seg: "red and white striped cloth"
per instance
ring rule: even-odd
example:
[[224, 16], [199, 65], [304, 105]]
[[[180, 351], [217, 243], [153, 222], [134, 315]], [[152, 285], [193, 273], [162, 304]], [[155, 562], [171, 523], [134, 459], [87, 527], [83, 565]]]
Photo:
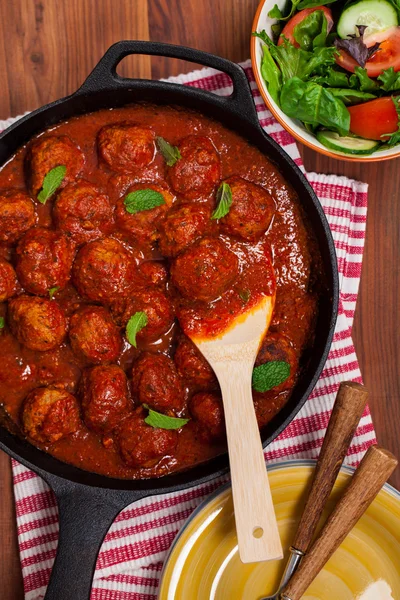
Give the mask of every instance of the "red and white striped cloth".
[[[340, 282], [340, 301], [339, 316], [332, 346], [325, 368], [317, 385], [306, 404], [297, 417], [268, 448], [265, 458], [270, 462], [293, 458], [313, 458], [318, 455], [338, 385], [341, 380], [362, 381], [351, 337], [353, 318], [359, 283], [365, 234], [367, 206], [367, 185], [344, 177], [330, 176], [307, 173], [308, 177], [321, 201], [333, 232], [339, 262]], [[92, 600], [156, 600], [162, 562], [174, 538], [195, 507], [216, 488], [228, 479], [224, 478], [177, 493], [151, 497], [130, 506], [120, 514], [107, 534], [99, 555], [93, 585]], [[53, 494], [42, 480], [23, 466], [14, 461], [13, 470], [19, 545], [26, 600], [36, 600], [43, 598], [57, 548], [58, 526], [57, 508]], [[283, 147], [299, 166], [303, 168], [298, 150], [293, 139], [274, 119], [263, 103], [255, 84], [249, 61], [243, 64], [250, 81], [260, 121], [265, 130]], [[169, 79], [175, 82], [202, 88], [223, 95], [231, 92], [229, 77], [210, 68]], [[356, 465], [369, 445], [376, 440], [370, 414], [366, 410], [346, 458], [348, 464]], [[10, 121], [0, 123], [3, 128], [9, 125]]]

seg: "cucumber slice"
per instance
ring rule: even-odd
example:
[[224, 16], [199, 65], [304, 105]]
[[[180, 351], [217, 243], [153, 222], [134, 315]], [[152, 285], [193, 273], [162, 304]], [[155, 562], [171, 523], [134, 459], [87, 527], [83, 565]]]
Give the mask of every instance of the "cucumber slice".
[[372, 153], [378, 149], [381, 145], [379, 141], [365, 139], [354, 136], [340, 136], [337, 132], [326, 130], [321, 130], [316, 133], [317, 138], [323, 145], [332, 150], [338, 151], [346, 154], [359, 155], [367, 155]]
[[357, 33], [356, 25], [366, 25], [365, 37], [399, 24], [397, 12], [392, 3], [387, 0], [362, 0], [350, 5], [344, 9], [339, 19], [337, 26], [338, 35], [343, 38]]

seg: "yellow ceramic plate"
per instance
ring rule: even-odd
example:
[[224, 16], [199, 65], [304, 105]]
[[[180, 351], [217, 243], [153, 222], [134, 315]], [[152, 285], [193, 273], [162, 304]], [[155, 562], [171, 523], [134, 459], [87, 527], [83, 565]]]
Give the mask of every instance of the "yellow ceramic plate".
[[[257, 600], [276, 591], [285, 562], [242, 564], [238, 556], [231, 492], [229, 487], [212, 496], [195, 511], [174, 542], [164, 567], [159, 593], [159, 600]], [[400, 493], [386, 485], [367, 511], [309, 588], [302, 600], [400, 600]], [[301, 511], [306, 489], [315, 465], [314, 461], [292, 461], [269, 468], [269, 474], [273, 498], [283, 546], [287, 550], [294, 535]], [[340, 473], [325, 515], [330, 511], [352, 473], [352, 469], [344, 468]]]

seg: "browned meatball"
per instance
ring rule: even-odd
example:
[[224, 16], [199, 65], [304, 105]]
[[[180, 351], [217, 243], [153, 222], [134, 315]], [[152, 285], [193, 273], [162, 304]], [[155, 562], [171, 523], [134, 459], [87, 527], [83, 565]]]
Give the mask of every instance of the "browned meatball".
[[177, 257], [171, 267], [171, 279], [182, 295], [186, 297], [208, 302], [213, 300], [225, 292], [238, 276], [239, 262], [237, 257], [220, 238], [202, 238]]
[[154, 428], [145, 423], [144, 418], [143, 411], [139, 410], [134, 413], [124, 420], [118, 431], [117, 437], [117, 441], [122, 459], [127, 466], [134, 467], [153, 467], [162, 457], [173, 454], [176, 447], [178, 439], [178, 435], [177, 431]]
[[18, 283], [15, 271], [11, 264], [7, 260], [0, 259], [0, 302], [3, 302], [9, 298], [11, 298], [16, 292]]
[[145, 312], [147, 317], [147, 323], [145, 327], [138, 332], [136, 337], [138, 341], [154, 342], [170, 329], [174, 319], [174, 313], [171, 301], [164, 292], [152, 287], [151, 288], [136, 292], [130, 297], [125, 305], [123, 314], [118, 320], [125, 327], [131, 316], [138, 312]]
[[82, 381], [82, 405], [85, 422], [88, 428], [92, 429], [101, 435], [112, 431], [129, 414], [133, 407], [129, 396], [127, 379], [123, 370], [115, 365], [100, 365], [84, 371]]
[[290, 366], [290, 374], [288, 378], [278, 386], [274, 387], [272, 391], [275, 393], [291, 389], [295, 382], [297, 374], [298, 364], [297, 355], [290, 342], [283, 334], [269, 332], [265, 337], [257, 356], [255, 364], [256, 367], [265, 363], [273, 361], [280, 361], [287, 362]]
[[147, 166], [152, 162], [155, 154], [155, 139], [154, 132], [149, 128], [126, 122], [104, 126], [100, 131], [98, 135], [98, 147], [99, 155], [109, 168], [115, 171], [130, 173]]
[[169, 171], [169, 179], [174, 190], [181, 195], [189, 199], [193, 199], [203, 197], [208, 197], [214, 190], [221, 178], [221, 165], [219, 155], [212, 142], [208, 137], [190, 135], [183, 140], [179, 145], [179, 149], [181, 157]]
[[201, 433], [206, 440], [213, 441], [217, 441], [223, 439], [225, 435], [225, 427], [223, 405], [220, 396], [216, 394], [204, 392], [201, 392], [196, 394], [191, 398], [189, 406], [190, 411], [193, 417], [201, 425]]
[[173, 257], [181, 252], [197, 239], [205, 234], [210, 225], [210, 211], [206, 206], [195, 204], [180, 204], [173, 207], [169, 210], [165, 218], [161, 223], [159, 227], [160, 231], [159, 246], [161, 252], [164, 256]]
[[112, 238], [104, 238], [89, 243], [82, 247], [78, 253], [73, 266], [72, 278], [74, 284], [81, 295], [93, 301], [108, 303], [127, 297], [134, 282], [136, 267], [134, 258], [121, 242]]
[[179, 373], [188, 385], [203, 390], [211, 390], [217, 388], [218, 384], [216, 376], [210, 365], [205, 358], [189, 338], [182, 336], [175, 351], [174, 361]]
[[64, 338], [66, 333], [66, 320], [64, 314], [56, 302], [41, 298], [23, 295], [9, 300], [8, 313], [8, 318], [11, 330], [20, 343], [33, 350], [45, 351], [54, 349], [60, 345]]
[[119, 329], [114, 323], [109, 313], [105, 308], [97, 306], [86, 306], [74, 314], [71, 319], [69, 334], [71, 345], [74, 352], [77, 356], [96, 364], [111, 362], [115, 362], [121, 352], [122, 340]]
[[79, 180], [78, 182], [70, 184], [64, 188], [58, 196], [55, 203], [53, 214], [56, 226], [67, 234], [76, 244], [80, 245], [100, 237], [105, 234], [109, 233], [113, 225], [113, 211], [107, 195], [102, 192], [97, 186], [83, 180]]
[[144, 262], [140, 264], [139, 269], [140, 274], [144, 277], [146, 283], [151, 284], [158, 285], [162, 285], [166, 283], [168, 276], [168, 271], [166, 267], [162, 262], [151, 260]]
[[124, 203], [127, 193], [118, 200], [116, 208], [116, 221], [117, 225], [120, 229], [129, 233], [140, 241], [152, 243], [159, 238], [158, 225], [164, 217], [168, 209], [174, 201], [174, 197], [168, 188], [163, 185], [159, 185], [150, 183], [137, 183], [129, 188], [128, 194], [149, 189], [161, 194], [165, 203], [148, 210], [144, 210], [134, 213], [129, 213]]
[[20, 239], [17, 249], [16, 271], [21, 284], [29, 293], [46, 296], [51, 288], [63, 289], [69, 281], [74, 254], [74, 245], [63, 233], [40, 227], [30, 230]]
[[62, 165], [66, 167], [66, 172], [60, 187], [63, 187], [74, 180], [81, 172], [83, 168], [85, 160], [83, 152], [74, 144], [68, 136], [63, 135], [61, 136], [51, 136], [41, 137], [31, 145], [27, 155], [29, 165], [30, 179], [30, 186], [34, 197], [41, 190], [45, 176], [54, 168]]
[[146, 404], [154, 410], [173, 416], [180, 413], [186, 405], [186, 399], [181, 379], [172, 360], [167, 356], [163, 354], [158, 354], [144, 353], [133, 366], [132, 377], [133, 390], [141, 404]]
[[43, 443], [53, 443], [75, 432], [80, 426], [79, 406], [75, 397], [66, 391], [53, 386], [33, 389], [24, 400], [22, 416], [23, 429], [26, 435], [36, 442]]
[[230, 186], [232, 193], [232, 205], [227, 215], [220, 220], [221, 229], [230, 235], [234, 235], [249, 241], [257, 241], [265, 232], [268, 228], [272, 220], [274, 214], [275, 206], [272, 196], [262, 187], [239, 177], [234, 176], [225, 181]]
[[0, 192], [0, 241], [12, 244], [18, 240], [22, 235], [36, 223], [36, 217], [34, 204], [31, 198], [25, 192], [16, 190], [8, 190]]

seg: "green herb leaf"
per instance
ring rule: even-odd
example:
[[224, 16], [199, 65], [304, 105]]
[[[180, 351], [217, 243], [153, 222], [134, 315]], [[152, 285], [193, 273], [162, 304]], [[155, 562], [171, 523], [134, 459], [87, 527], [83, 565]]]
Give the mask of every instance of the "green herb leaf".
[[372, 99], [376, 99], [376, 95], [356, 90], [335, 88], [329, 88], [329, 91], [337, 98], [343, 101], [345, 105], [349, 105], [362, 103], [368, 101]]
[[147, 324], [148, 320], [147, 316], [145, 312], [137, 312], [131, 316], [126, 326], [126, 336], [130, 344], [136, 348], [137, 346], [136, 337], [137, 333], [141, 331]]
[[0, 317], [0, 329], [3, 329], [5, 326], [5, 319], [4, 317]]
[[273, 8], [268, 12], [268, 17], [275, 19], [281, 20], [286, 18], [288, 17], [284, 17], [282, 12], [276, 4], [275, 4]]
[[261, 63], [261, 74], [264, 80], [267, 84], [268, 91], [275, 102], [279, 105], [279, 97], [282, 81], [281, 73], [274, 60], [267, 45], [263, 45], [263, 55]]
[[156, 143], [159, 150], [163, 156], [166, 163], [170, 167], [174, 165], [181, 157], [180, 151], [179, 151], [178, 147], [172, 145], [163, 138], [161, 137], [156, 137]]
[[217, 193], [217, 197], [218, 205], [211, 215], [211, 219], [219, 219], [225, 216], [229, 213], [230, 208], [232, 204], [232, 191], [229, 185], [224, 181], [219, 187]]
[[255, 391], [260, 392], [266, 392], [284, 382], [290, 376], [290, 364], [283, 361], [271, 361], [254, 368], [252, 378], [252, 386]]
[[240, 297], [244, 304], [246, 304], [249, 300], [251, 295], [250, 290], [246, 289], [244, 290], [240, 290], [238, 293]]
[[367, 74], [367, 69], [360, 67], [355, 67], [355, 74], [359, 81], [359, 87], [360, 91], [365, 92], [374, 92], [379, 90], [379, 84], [374, 80], [370, 78]]
[[124, 200], [124, 203], [126, 211], [131, 214], [135, 214], [139, 212], [152, 209], [166, 203], [161, 193], [149, 188], [146, 188], [127, 194]]
[[325, 85], [329, 87], [340, 88], [354, 88], [358, 87], [359, 83], [358, 78], [354, 75], [349, 76], [343, 72], [338, 71], [331, 67], [328, 67], [323, 75], [315, 75], [309, 80], [321, 85]]
[[385, 91], [396, 91], [400, 90], [400, 72], [395, 72], [393, 67], [390, 67], [382, 72], [377, 79], [382, 82], [381, 88]]
[[49, 297], [51, 301], [53, 299], [56, 292], [58, 291], [59, 287], [57, 286], [49, 289]]
[[61, 184], [65, 176], [66, 172], [66, 166], [62, 165], [59, 165], [48, 172], [44, 178], [42, 188], [39, 193], [37, 197], [38, 201], [43, 204], [46, 204], [46, 201], [51, 197]]
[[297, 4], [297, 8], [298, 10], [302, 10], [308, 8], [312, 8], [324, 5], [330, 4], [336, 1], [337, 0], [301, 0], [299, 4]]
[[326, 45], [326, 40], [328, 32], [327, 29], [327, 20], [322, 10], [316, 10], [310, 14], [294, 27], [293, 34], [295, 39], [303, 50], [310, 51], [317, 47], [322, 47]]
[[350, 120], [350, 115], [348, 110], [342, 101], [334, 96], [330, 91], [313, 82], [305, 82], [297, 77], [293, 77], [283, 85], [281, 96], [281, 106], [283, 111], [290, 117], [299, 119], [304, 122], [313, 125], [322, 125], [328, 128], [336, 131], [341, 135], [345, 135], [349, 132]]
[[183, 418], [171, 417], [155, 411], [150, 408], [145, 404], [143, 406], [149, 410], [149, 414], [145, 419], [145, 423], [146, 423], [154, 428], [159, 428], [163, 429], [172, 430], [178, 429], [182, 427], [188, 423], [190, 419]]
[[269, 12], [268, 15], [271, 19], [272, 18], [285, 21], [292, 17], [292, 16], [296, 10], [302, 10], [306, 8], [312, 8], [324, 5], [329, 4], [337, 0], [292, 0], [292, 5], [289, 13], [285, 15], [279, 8], [276, 4]]

